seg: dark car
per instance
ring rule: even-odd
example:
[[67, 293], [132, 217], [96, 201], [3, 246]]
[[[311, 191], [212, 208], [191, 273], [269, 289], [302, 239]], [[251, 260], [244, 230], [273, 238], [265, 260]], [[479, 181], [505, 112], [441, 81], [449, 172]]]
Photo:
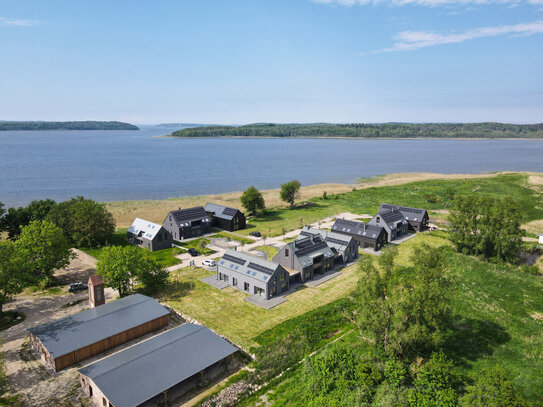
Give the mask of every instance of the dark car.
[[74, 293], [80, 291], [87, 290], [88, 288], [87, 284], [84, 284], [80, 282], [76, 283], [73, 283], [69, 285], [69, 292]]
[[200, 254], [197, 250], [193, 248], [189, 248], [188, 251], [189, 254], [194, 257], [198, 256]]
[[261, 233], [257, 231], [253, 231], [255, 232], [251, 232], [251, 235], [255, 237], [261, 237]]

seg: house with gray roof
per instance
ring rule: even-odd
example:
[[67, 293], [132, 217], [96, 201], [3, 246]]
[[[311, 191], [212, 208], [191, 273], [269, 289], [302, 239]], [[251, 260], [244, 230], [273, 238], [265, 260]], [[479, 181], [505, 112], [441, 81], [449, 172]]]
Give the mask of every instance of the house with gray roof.
[[252, 295], [257, 294], [262, 296], [267, 300], [276, 295], [283, 293], [289, 289], [289, 272], [279, 264], [242, 252], [228, 249], [218, 262], [217, 273], [217, 279], [225, 282], [231, 286]]
[[404, 218], [403, 214], [397, 209], [393, 209], [391, 210], [376, 214], [373, 218], [368, 221], [368, 225], [379, 226], [383, 227], [387, 232], [387, 236], [388, 242], [392, 242], [394, 240], [405, 236], [408, 232], [409, 227], [409, 223]]
[[353, 221], [341, 218], [337, 218], [332, 227], [332, 231], [339, 234], [350, 236], [358, 242], [360, 248], [373, 248], [374, 251], [379, 251], [387, 242], [388, 232], [381, 226], [373, 225], [358, 221]]
[[167, 325], [169, 318], [169, 311], [152, 298], [139, 294], [135, 294], [57, 320], [34, 327], [29, 330], [30, 343], [45, 364], [56, 371], [67, 367]]
[[346, 264], [355, 260], [358, 256], [358, 242], [351, 236], [330, 231], [313, 228], [305, 226], [300, 233], [297, 239], [302, 239], [308, 236], [314, 236], [319, 235], [327, 244], [331, 249], [334, 254], [334, 264]]
[[158, 224], [144, 220], [140, 218], [136, 218], [127, 231], [127, 235], [128, 241], [132, 244], [151, 251], [161, 250], [162, 249], [171, 248], [173, 243], [173, 238], [171, 233], [162, 226]]
[[163, 222], [163, 227], [171, 233], [174, 240], [180, 240], [199, 236], [211, 232], [211, 219], [208, 214], [202, 206], [184, 209], [179, 208], [178, 210], [169, 212], [164, 221]]
[[87, 366], [79, 369], [82, 390], [90, 397], [94, 406], [119, 407], [173, 405], [185, 393], [203, 382], [213, 379], [226, 370], [238, 349], [206, 327], [188, 323], [146, 340]]
[[212, 203], [206, 203], [204, 208], [212, 220], [212, 226], [214, 226], [229, 231], [234, 231], [244, 229], [246, 228], [246, 216], [238, 209]]
[[285, 268], [289, 273], [293, 281], [304, 282], [313, 278], [314, 273], [323, 273], [330, 270], [334, 267], [334, 254], [332, 250], [321, 236], [312, 234], [309, 236], [304, 236], [289, 243], [282, 247], [272, 260]]
[[385, 213], [390, 212], [399, 211], [408, 223], [410, 229], [416, 232], [420, 232], [426, 229], [429, 219], [429, 215], [425, 209], [415, 208], [395, 205], [385, 204], [381, 204], [378, 213]]

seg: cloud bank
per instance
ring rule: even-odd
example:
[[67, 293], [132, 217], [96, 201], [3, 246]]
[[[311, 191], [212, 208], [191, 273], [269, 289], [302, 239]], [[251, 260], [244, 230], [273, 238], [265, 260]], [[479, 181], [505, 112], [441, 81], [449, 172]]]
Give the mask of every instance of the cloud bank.
[[0, 26], [17, 27], [24, 27], [33, 26], [38, 24], [38, 22], [33, 20], [15, 19], [12, 18], [0, 17]]

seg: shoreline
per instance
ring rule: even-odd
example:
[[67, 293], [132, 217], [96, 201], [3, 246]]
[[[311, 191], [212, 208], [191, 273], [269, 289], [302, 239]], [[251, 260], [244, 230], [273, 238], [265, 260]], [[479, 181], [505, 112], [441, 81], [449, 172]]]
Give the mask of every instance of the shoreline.
[[492, 137], [482, 138], [460, 137], [445, 137], [441, 138], [437, 137], [333, 137], [321, 136], [323, 137], [313, 136], [309, 137], [297, 136], [282, 137], [274, 136], [221, 136], [199, 137], [195, 137], [173, 136], [169, 134], [168, 135], [156, 136], [151, 137], [156, 138], [191, 139], [277, 139], [281, 140], [290, 139], [306, 139], [315, 140], [320, 139], [343, 140], [471, 140], [475, 141], [490, 140], [505, 140], [512, 141], [516, 140], [523, 141], [530, 141], [532, 140], [543, 141], [543, 138], [498, 138]]
[[[185, 208], [204, 205], [207, 201], [234, 207], [241, 207], [239, 199], [243, 191], [233, 191], [224, 193], [176, 197], [158, 200], [150, 199], [119, 201], [109, 201], [103, 202], [109, 211], [114, 215], [118, 228], [128, 227], [135, 217], [140, 217], [152, 222], [162, 223], [166, 213], [179, 207]], [[411, 173], [394, 173], [365, 178], [358, 178], [356, 183], [351, 184], [343, 183], [325, 183], [302, 186], [299, 201], [307, 200], [320, 195], [325, 191], [330, 195], [347, 192], [351, 192], [353, 188], [362, 189], [375, 187], [400, 185], [413, 182], [419, 182], [442, 179], [492, 178], [500, 174], [513, 173], [538, 176], [543, 177], [543, 172], [526, 172], [500, 171], [500, 172], [465, 174], [448, 174], [423, 172]], [[267, 208], [286, 206], [279, 198], [279, 188], [260, 190], [266, 203]]]

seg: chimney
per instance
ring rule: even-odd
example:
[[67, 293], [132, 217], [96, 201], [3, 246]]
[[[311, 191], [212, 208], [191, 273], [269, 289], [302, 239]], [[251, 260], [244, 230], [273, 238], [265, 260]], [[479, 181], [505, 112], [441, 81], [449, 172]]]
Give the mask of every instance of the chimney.
[[89, 296], [89, 307], [94, 308], [105, 303], [104, 288], [104, 281], [100, 275], [94, 275], [89, 278], [88, 282]]

